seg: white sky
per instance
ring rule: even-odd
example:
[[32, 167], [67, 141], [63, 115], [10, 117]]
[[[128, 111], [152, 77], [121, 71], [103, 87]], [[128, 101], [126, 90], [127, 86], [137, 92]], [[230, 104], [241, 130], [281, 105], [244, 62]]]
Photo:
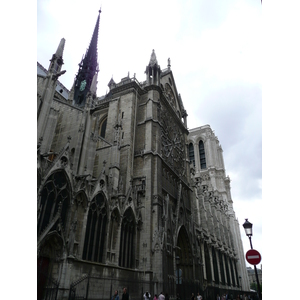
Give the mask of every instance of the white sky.
[[134, 73], [139, 81], [145, 81], [145, 72], [153, 48], [161, 69], [167, 68], [167, 59], [171, 58], [171, 66], [175, 79], [178, 92], [181, 94], [184, 106], [188, 114], [188, 125], [190, 129], [207, 124], [211, 126], [222, 145], [226, 171], [231, 179], [231, 190], [235, 213], [239, 221], [245, 254], [250, 248], [249, 240], [245, 235], [242, 225], [246, 217], [254, 224], [253, 247], [261, 253], [263, 264], [262, 233], [262, 48], [262, 8], [260, 0], [186, 0], [155, 0], [151, 1], [131, 0], [126, 1], [118, 0], [87, 1], [69, 0], [37, 0], [37, 61], [48, 69], [50, 59], [57, 48], [61, 38], [66, 38], [63, 69], [67, 71], [59, 80], [70, 90], [79, 67], [78, 65], [90, 42], [100, 7], [102, 8], [98, 41], [98, 53], [99, 71], [97, 95], [101, 96], [108, 91], [107, 85], [111, 78], [118, 82], [129, 73], [132, 78]]

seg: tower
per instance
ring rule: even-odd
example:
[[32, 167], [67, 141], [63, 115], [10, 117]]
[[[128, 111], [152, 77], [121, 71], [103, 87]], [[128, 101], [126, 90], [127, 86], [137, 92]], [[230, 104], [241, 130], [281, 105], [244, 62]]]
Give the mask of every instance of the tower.
[[73, 102], [75, 106], [84, 107], [86, 101], [87, 95], [89, 91], [95, 94], [95, 84], [98, 72], [97, 52], [98, 34], [99, 30], [100, 18], [101, 9], [100, 9], [90, 44], [83, 59], [80, 61], [78, 72], [75, 79], [74, 86], [74, 97]]

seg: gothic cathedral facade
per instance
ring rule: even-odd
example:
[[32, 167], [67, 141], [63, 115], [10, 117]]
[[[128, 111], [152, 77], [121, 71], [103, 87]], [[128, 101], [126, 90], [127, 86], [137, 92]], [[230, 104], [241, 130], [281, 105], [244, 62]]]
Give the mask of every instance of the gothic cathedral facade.
[[67, 90], [58, 79], [62, 75], [63, 55], [65, 40], [61, 40], [47, 71], [38, 62], [37, 87], [37, 241], [38, 299], [107, 299], [115, 289], [120, 290], [126, 286], [132, 299], [140, 299], [147, 289], [153, 295], [163, 291], [175, 299], [177, 292], [183, 300], [189, 298], [192, 292], [212, 297], [217, 293], [249, 290], [249, 285], [239, 227], [233, 208], [230, 190], [230, 178], [226, 176], [221, 145], [208, 124], [192, 130], [187, 130], [187, 113], [177, 89], [169, 60], [166, 69], [161, 69], [153, 49], [146, 71], [145, 81], [140, 82], [135, 78], [125, 77], [118, 83], [110, 80], [108, 94], [100, 97], [96, 96], [98, 74], [97, 47], [100, 17], [99, 13], [89, 47], [81, 62], [71, 90]]

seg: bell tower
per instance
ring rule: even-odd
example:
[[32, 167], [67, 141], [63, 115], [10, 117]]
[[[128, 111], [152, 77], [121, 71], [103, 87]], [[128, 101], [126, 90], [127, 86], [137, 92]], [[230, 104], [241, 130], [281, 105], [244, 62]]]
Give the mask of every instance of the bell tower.
[[75, 79], [74, 86], [74, 95], [73, 104], [80, 107], [84, 107], [86, 102], [87, 95], [92, 86], [93, 91], [95, 88], [92, 83], [96, 82], [95, 75], [97, 79], [98, 70], [97, 51], [98, 37], [100, 18], [101, 9], [100, 9], [90, 44], [83, 59], [81, 61], [79, 65], [79, 69]]

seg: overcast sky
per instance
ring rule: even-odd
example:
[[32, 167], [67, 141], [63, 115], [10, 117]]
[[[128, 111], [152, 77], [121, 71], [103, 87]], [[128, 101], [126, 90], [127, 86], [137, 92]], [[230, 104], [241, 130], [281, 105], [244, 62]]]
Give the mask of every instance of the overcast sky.
[[101, 96], [108, 91], [107, 85], [111, 78], [118, 82], [129, 74], [132, 78], [135, 72], [138, 81], [146, 80], [144, 72], [154, 48], [161, 69], [166, 69], [169, 57], [177, 89], [181, 95], [184, 106], [188, 114], [188, 129], [209, 124], [219, 139], [223, 151], [226, 173], [231, 178], [231, 191], [235, 213], [239, 221], [245, 254], [250, 248], [249, 240], [245, 235], [242, 225], [247, 217], [253, 225], [253, 247], [263, 255], [262, 242], [262, 55], [261, 51], [262, 39], [262, 8], [260, 0], [155, 0], [151, 1], [131, 0], [124, 1], [120, 0], [85, 1], [71, 0], [37, 0], [37, 61], [48, 69], [49, 61], [59, 45], [61, 38], [66, 38], [63, 70], [68, 71], [59, 79], [70, 91], [81, 59], [89, 45], [101, 5], [100, 26], [98, 41], [98, 54], [99, 70], [97, 95]]

